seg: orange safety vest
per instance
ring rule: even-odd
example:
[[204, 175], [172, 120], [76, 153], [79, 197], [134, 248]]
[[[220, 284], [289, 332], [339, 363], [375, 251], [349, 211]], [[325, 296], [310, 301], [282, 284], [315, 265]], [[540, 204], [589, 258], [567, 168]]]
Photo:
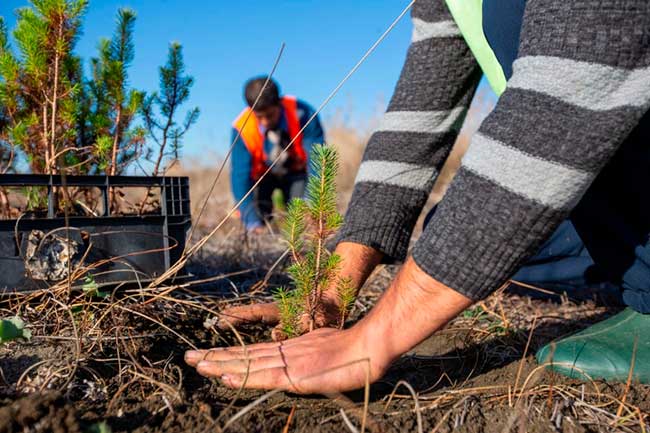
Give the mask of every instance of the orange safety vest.
[[[252, 157], [251, 170], [251, 179], [257, 180], [268, 170], [267, 157], [264, 148], [265, 137], [260, 130], [258, 121], [254, 113], [249, 114], [251, 110], [248, 106], [242, 112], [233, 123], [233, 127], [241, 133], [241, 137], [245, 145]], [[301, 128], [300, 121], [297, 110], [297, 99], [292, 96], [283, 96], [281, 101], [291, 140], [296, 139], [288, 151], [292, 171], [298, 171], [305, 170], [307, 163], [307, 157], [303, 147], [303, 138], [301, 134], [296, 138]]]

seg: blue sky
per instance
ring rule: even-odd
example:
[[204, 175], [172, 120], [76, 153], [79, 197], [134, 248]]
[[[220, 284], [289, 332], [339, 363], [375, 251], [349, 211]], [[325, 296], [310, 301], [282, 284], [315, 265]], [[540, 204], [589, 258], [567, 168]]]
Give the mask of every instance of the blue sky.
[[[133, 87], [149, 91], [155, 90], [158, 83], [158, 66], [164, 63], [169, 41], [178, 41], [183, 44], [187, 71], [196, 78], [188, 106], [198, 106], [202, 111], [200, 119], [186, 137], [184, 154], [191, 157], [224, 152], [228, 145], [230, 121], [243, 109], [242, 83], [251, 76], [266, 73], [271, 67], [281, 43], [286, 42], [286, 48], [276, 75], [284, 93], [294, 94], [315, 106], [319, 105], [340, 80], [407, 4], [407, 0], [331, 0], [326, 2], [314, 0], [251, 0], [247, 2], [219, 0], [197, 2], [176, 0], [91, 0], [84, 23], [84, 33], [75, 50], [86, 61], [95, 54], [100, 37], [110, 37], [114, 27], [116, 11], [120, 7], [130, 7], [138, 13], [135, 29], [136, 57], [130, 73]], [[361, 121], [374, 113], [389, 99], [403, 63], [410, 38], [411, 26], [407, 15], [324, 111], [324, 118], [332, 117], [338, 108], [351, 109], [355, 115], [350, 122]], [[0, 0], [0, 15], [4, 16], [11, 30], [14, 26], [14, 10], [29, 3], [23, 0]]]

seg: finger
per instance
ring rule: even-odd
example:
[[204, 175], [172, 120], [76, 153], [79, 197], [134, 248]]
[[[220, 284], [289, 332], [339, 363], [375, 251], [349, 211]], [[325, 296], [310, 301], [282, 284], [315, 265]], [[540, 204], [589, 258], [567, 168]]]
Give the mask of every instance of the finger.
[[293, 387], [284, 367], [276, 367], [252, 372], [248, 374], [224, 374], [219, 377], [220, 381], [226, 386], [237, 389], [243, 387], [251, 389], [256, 389], [271, 390], [275, 389], [292, 390]]
[[252, 353], [256, 351], [263, 350], [277, 349], [279, 347], [284, 344], [281, 342], [269, 342], [267, 343], [259, 343], [247, 345], [239, 345], [224, 347], [212, 348], [209, 352], [227, 352], [233, 354], [239, 354]]
[[208, 350], [190, 350], [185, 352], [184, 356], [184, 360], [189, 366], [195, 367], [199, 362], [203, 360], [208, 352]]
[[314, 341], [337, 331], [336, 329], [328, 328], [321, 328], [303, 336], [279, 342], [260, 343], [246, 346], [235, 346], [218, 348], [214, 348], [206, 350], [193, 350], [185, 352], [185, 362], [194, 367], [199, 362], [203, 360], [214, 361], [222, 361], [244, 357], [253, 358], [269, 356], [276, 354], [279, 347], [286, 349], [299, 347], [302, 345], [310, 346], [318, 343]]
[[218, 377], [229, 374], [240, 375], [244, 375], [248, 372], [249, 373], [271, 368], [284, 367], [285, 365], [281, 356], [277, 355], [251, 359], [237, 359], [225, 361], [202, 361], [197, 364], [197, 372], [203, 376], [214, 377]]
[[226, 361], [238, 359], [255, 359], [270, 356], [276, 356], [281, 354], [277, 347], [276, 348], [253, 350], [246, 352], [216, 351], [208, 351], [201, 360], [212, 361], [214, 362], [219, 361]]
[[247, 345], [238, 345], [212, 349], [212, 350], [221, 351], [233, 352], [237, 353], [241, 352], [242, 353], [247, 351], [249, 352], [257, 350], [266, 349], [271, 349], [276, 348], [284, 344], [281, 342], [268, 342], [266, 343], [259, 343]]
[[280, 342], [282, 347], [285, 349], [303, 346], [312, 346], [316, 344], [319, 344], [322, 339], [330, 334], [335, 333], [340, 331], [338, 329], [330, 328], [319, 328], [319, 329], [312, 331], [298, 337], [291, 338]]
[[197, 350], [190, 350], [185, 352], [185, 363], [195, 367], [197, 363], [203, 360], [214, 361], [220, 361], [241, 358], [255, 358], [280, 354], [278, 349], [282, 343], [262, 343], [244, 347], [238, 346]]
[[333, 333], [339, 332], [339, 330], [332, 328], [321, 328], [298, 337], [291, 338], [286, 340], [275, 342], [259, 343], [250, 345], [242, 346], [241, 345], [210, 349], [213, 351], [222, 351], [239, 354], [249, 353], [253, 356], [252, 354], [260, 350], [265, 350], [276, 349], [281, 346], [284, 349], [293, 348], [303, 346], [312, 346], [319, 343], [319, 340]]
[[257, 304], [233, 307], [226, 309], [222, 312], [218, 323], [218, 327], [223, 330], [228, 329], [232, 326], [236, 327], [248, 323], [261, 323], [269, 325], [274, 325], [278, 323], [279, 319], [279, 309], [276, 303], [266, 303], [264, 304]]

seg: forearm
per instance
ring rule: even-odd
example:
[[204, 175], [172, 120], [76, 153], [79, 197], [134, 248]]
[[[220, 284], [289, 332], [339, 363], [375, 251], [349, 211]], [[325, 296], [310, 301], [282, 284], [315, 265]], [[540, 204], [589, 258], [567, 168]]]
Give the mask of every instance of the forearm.
[[[242, 202], [239, 209], [242, 221], [247, 228], [251, 228], [262, 225], [262, 222], [257, 214], [254, 203], [254, 194], [248, 194], [253, 184], [250, 178], [252, 159], [241, 138], [238, 138], [235, 143], [231, 161], [231, 185], [234, 201], [236, 203]], [[233, 139], [237, 138], [237, 133], [233, 129]]]
[[[303, 115], [301, 118], [301, 124], [306, 125], [302, 135], [303, 139], [303, 149], [307, 157], [307, 161], [311, 161], [311, 152], [314, 145], [318, 145], [325, 144], [324, 132], [318, 116], [312, 119], [311, 123], [307, 124], [307, 123], [313, 116], [315, 112], [313, 108], [303, 104]], [[312, 164], [308, 164], [308, 173], [311, 177], [315, 175]]]
[[[413, 251], [414, 261], [433, 278], [475, 300], [483, 298], [505, 283], [569, 214], [639, 120], [650, 107], [650, 51], [642, 36], [650, 23], [648, 3], [640, 0], [624, 5], [611, 1], [581, 4], [579, 8], [559, 0], [541, 0], [527, 3], [519, 55], [513, 66], [513, 73], [494, 110], [482, 123], [479, 132], [474, 136], [457, 175]], [[580, 36], [583, 29], [596, 28], [603, 38], [597, 42]], [[619, 53], [636, 53], [629, 56]]]
[[449, 321], [472, 304], [471, 300], [427, 275], [410, 257], [404, 265], [389, 288], [369, 314], [350, 330], [360, 334], [364, 340], [373, 364], [385, 365], [409, 350], [445, 325]]
[[[342, 258], [341, 267], [339, 274], [341, 278], [346, 278], [350, 280], [357, 294], [365, 282], [376, 267], [382, 260], [383, 254], [379, 251], [361, 244], [350, 242], [341, 242], [337, 246], [334, 252]], [[339, 302], [338, 294], [335, 287], [332, 287], [324, 293], [324, 299], [328, 302], [338, 306]]]
[[412, 42], [396, 88], [384, 117], [368, 143], [355, 183], [355, 187], [341, 233], [341, 239], [370, 246], [385, 253], [385, 262], [402, 261], [406, 256], [413, 229], [442, 166], [455, 140], [480, 77], [480, 70], [443, 2], [424, 0], [415, 2], [412, 15], [414, 30]]

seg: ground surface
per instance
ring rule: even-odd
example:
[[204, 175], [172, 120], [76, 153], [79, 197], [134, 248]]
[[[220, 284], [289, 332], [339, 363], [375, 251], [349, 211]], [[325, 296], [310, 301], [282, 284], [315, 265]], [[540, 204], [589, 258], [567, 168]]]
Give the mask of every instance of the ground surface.
[[[189, 263], [189, 269], [200, 278], [242, 272], [200, 285], [131, 291], [114, 295], [113, 302], [77, 297], [58, 292], [31, 299], [14, 299], [2, 306], [1, 315], [20, 314], [29, 324], [34, 336], [30, 342], [14, 342], [0, 346], [0, 432], [88, 432], [92, 431], [139, 432], [231, 431], [236, 432], [334, 432], [359, 431], [364, 418], [366, 431], [387, 432], [423, 431], [428, 432], [543, 432], [650, 431], [650, 387], [636, 384], [580, 383], [537, 369], [532, 354], [546, 342], [599, 321], [617, 310], [591, 302], [576, 302], [565, 299], [537, 299], [521, 293], [501, 292], [474, 307], [394, 364], [385, 378], [371, 387], [368, 409], [364, 412], [364, 393], [360, 391], [335, 398], [297, 396], [280, 392], [241, 412], [265, 393], [232, 391], [199, 376], [182, 362], [183, 352], [193, 345], [201, 347], [238, 344], [232, 333], [216, 333], [206, 322], [223, 303], [262, 301], [270, 288], [286, 282], [280, 266], [268, 273], [283, 249], [274, 236], [249, 240], [233, 232], [223, 240], [212, 242]], [[387, 286], [396, 269], [384, 268], [375, 273], [362, 292], [352, 321], [365, 313]], [[246, 342], [270, 339], [268, 330], [252, 329], [241, 334]], [[413, 387], [414, 397], [406, 386], [394, 387], [403, 381]]]

